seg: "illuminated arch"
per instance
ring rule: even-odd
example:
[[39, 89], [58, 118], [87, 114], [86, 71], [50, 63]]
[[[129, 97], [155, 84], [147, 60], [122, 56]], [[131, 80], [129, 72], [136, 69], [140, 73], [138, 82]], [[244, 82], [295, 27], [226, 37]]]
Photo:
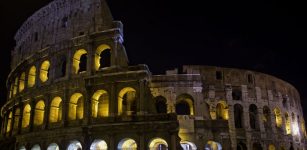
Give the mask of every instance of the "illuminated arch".
[[285, 125], [286, 133], [287, 135], [291, 134], [291, 124], [290, 117], [287, 111], [285, 114]]
[[238, 104], [235, 104], [234, 107], [234, 113], [235, 127], [238, 128], [243, 128], [243, 121], [244, 123], [243, 118], [243, 109], [242, 105]]
[[44, 121], [45, 105], [44, 101], [42, 100], [40, 100], [40, 101], [36, 103], [34, 117], [34, 125], [37, 126], [42, 125]]
[[40, 79], [42, 82], [46, 82], [48, 80], [49, 76], [50, 62], [47, 60], [45, 61], [41, 64], [40, 71]]
[[53, 143], [49, 145], [47, 149], [48, 150], [59, 150], [59, 146], [55, 143]]
[[13, 116], [12, 111], [10, 111], [8, 116], [6, 128], [6, 132], [10, 132], [12, 128], [11, 125], [12, 127], [12, 120]]
[[137, 142], [136, 144], [135, 140], [128, 138], [124, 138], [126, 139], [122, 139], [119, 143], [117, 149], [120, 150], [137, 150]]
[[179, 96], [178, 96], [176, 100], [176, 113], [179, 115], [194, 115], [194, 101], [192, 97], [193, 96], [191, 96], [187, 94], [183, 94]]
[[30, 149], [33, 150], [41, 150], [41, 147], [37, 144], [35, 145]]
[[33, 87], [35, 85], [36, 79], [36, 67], [34, 66], [32, 66], [29, 71], [28, 78], [28, 87]]
[[68, 116], [69, 120], [72, 120], [83, 119], [84, 111], [84, 99], [82, 94], [80, 93], [75, 93], [71, 96], [69, 104], [69, 111]]
[[12, 98], [13, 94], [14, 86], [15, 85], [11, 83], [10, 88], [9, 94], [9, 98]]
[[274, 110], [275, 116], [276, 126], [279, 128], [283, 127], [282, 126], [282, 116], [281, 112], [279, 108], [275, 108]]
[[93, 140], [95, 141], [91, 144], [90, 149], [91, 150], [107, 150], [108, 148], [107, 143], [103, 140], [98, 139], [100, 140]]
[[109, 114], [109, 97], [108, 93], [104, 90], [99, 90], [95, 92], [92, 97], [92, 116], [93, 118], [102, 117], [107, 117]]
[[18, 87], [18, 77], [16, 77], [15, 80], [13, 90], [13, 95], [14, 97], [17, 93]]
[[30, 120], [31, 116], [31, 107], [28, 103], [27, 106], [26, 104], [23, 110], [22, 124], [22, 128], [26, 128], [29, 127]]
[[61, 97], [56, 97], [52, 100], [50, 108], [49, 121], [51, 123], [53, 123], [60, 122], [62, 119], [62, 101]]
[[67, 148], [67, 150], [82, 150], [82, 146], [80, 142], [75, 140], [73, 142], [72, 140]]
[[216, 107], [216, 115], [217, 119], [219, 119], [228, 120], [229, 116], [228, 114], [228, 110], [226, 105], [222, 103], [218, 103]]
[[222, 147], [220, 143], [213, 141], [209, 140], [211, 141], [208, 141], [205, 147], [205, 150], [222, 150]]
[[13, 130], [16, 130], [14, 131], [18, 130], [19, 126], [19, 121], [21, 113], [20, 115], [20, 110], [18, 107], [15, 111], [14, 118], [14, 125]]
[[272, 144], [271, 143], [268, 147], [268, 150], [276, 150], [275, 146]]
[[19, 92], [22, 92], [24, 90], [25, 86], [25, 72], [23, 72], [20, 77], [19, 82]]
[[26, 150], [25, 146], [20, 146], [18, 150]]
[[[101, 68], [105, 67], [109, 67], [110, 65], [110, 48], [111, 50], [110, 46], [103, 44], [101, 45], [96, 49], [95, 58], [95, 69], [96, 71], [100, 69]], [[103, 58], [100, 56], [104, 54], [102, 53], [108, 53], [109, 56], [107, 57], [103, 57]], [[101, 63], [105, 60], [104, 59], [109, 61], [107, 62], [103, 62], [106, 64]]]
[[191, 142], [185, 141], [181, 141], [180, 144], [183, 149], [184, 150], [197, 150], [197, 148], [195, 144]]
[[137, 104], [136, 95], [136, 91], [135, 89], [130, 87], [125, 87], [127, 88], [123, 88], [119, 93], [118, 98], [118, 115], [123, 115], [121, 114], [130, 115], [135, 114], [137, 110], [136, 109], [136, 102]]
[[168, 149], [168, 145], [166, 141], [164, 139], [160, 138], [156, 138], [152, 139], [149, 143], [148, 148], [149, 146], [149, 150], [166, 150]]
[[167, 101], [165, 97], [161, 96], [158, 96], [154, 98], [156, 108], [157, 112], [157, 113], [162, 114], [168, 113], [167, 110]]
[[84, 49], [80, 49], [76, 51], [73, 57], [73, 71], [76, 75], [77, 74], [81, 72], [86, 71], [87, 61], [87, 51]]

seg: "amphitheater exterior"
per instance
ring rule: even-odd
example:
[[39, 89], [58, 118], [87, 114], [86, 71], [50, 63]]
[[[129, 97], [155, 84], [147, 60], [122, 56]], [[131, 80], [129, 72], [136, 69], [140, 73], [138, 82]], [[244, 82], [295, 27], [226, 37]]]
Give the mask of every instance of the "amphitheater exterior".
[[9, 150], [65, 150], [104, 150], [108, 149], [129, 150], [181, 150], [194, 150], [198, 149], [213, 150], [287, 150], [306, 150], [306, 135], [305, 126], [299, 93], [291, 84], [272, 76], [254, 71], [210, 66], [183, 66], [181, 73], [176, 69], [167, 71], [162, 75], [153, 75], [145, 64], [130, 66], [123, 43], [123, 26], [121, 22], [114, 21], [105, 0], [54, 0], [27, 19], [15, 35], [16, 45], [11, 54], [11, 71], [7, 79], [8, 99], [0, 111], [3, 122], [1, 128], [0, 147]]

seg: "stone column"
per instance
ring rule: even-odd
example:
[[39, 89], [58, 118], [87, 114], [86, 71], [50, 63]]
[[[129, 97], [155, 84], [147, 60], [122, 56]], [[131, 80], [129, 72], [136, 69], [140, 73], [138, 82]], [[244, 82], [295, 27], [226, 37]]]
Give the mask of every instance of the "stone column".
[[233, 105], [230, 105], [229, 103], [229, 110], [228, 108], [229, 113], [228, 111], [229, 117], [228, 121], [229, 127], [229, 132], [231, 144], [232, 149], [235, 150], [237, 147], [236, 131], [235, 124], [234, 112], [234, 108]]
[[112, 82], [110, 86], [110, 90], [109, 103], [109, 116], [111, 117], [115, 117], [118, 113], [117, 102], [118, 104], [117, 96], [117, 92], [116, 83], [114, 82]]
[[137, 115], [144, 115], [145, 111], [146, 111], [145, 108], [145, 103], [144, 105], [145, 99], [145, 80], [139, 80], [139, 99], [137, 100], [140, 100], [136, 103], [138, 104], [137, 107]]

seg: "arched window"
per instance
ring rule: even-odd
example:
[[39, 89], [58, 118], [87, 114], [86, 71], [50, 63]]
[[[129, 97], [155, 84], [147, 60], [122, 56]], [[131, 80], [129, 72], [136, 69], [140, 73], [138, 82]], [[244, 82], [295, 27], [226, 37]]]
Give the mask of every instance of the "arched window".
[[283, 97], [283, 99], [282, 103], [284, 108], [288, 108], [287, 105], [287, 98], [285, 97]]
[[51, 123], [53, 123], [60, 122], [62, 119], [62, 101], [61, 97], [56, 97], [52, 100], [50, 108], [49, 121]]
[[176, 107], [175, 105], [176, 113], [179, 115], [194, 115], [194, 101], [192, 97], [193, 96], [191, 96], [187, 94], [183, 94], [179, 96], [178, 96], [176, 100]]
[[228, 110], [227, 110], [225, 105], [221, 103], [218, 103], [216, 107], [216, 118], [219, 119], [228, 120], [228, 116], [229, 118], [228, 114]]
[[195, 144], [191, 142], [185, 141], [181, 141], [180, 144], [183, 149], [184, 150], [197, 150], [197, 148]]
[[17, 93], [18, 87], [18, 77], [15, 78], [15, 79], [13, 91], [13, 95], [14, 97]]
[[34, 120], [34, 125], [37, 126], [42, 125], [44, 120], [45, 104], [43, 100], [41, 100], [38, 102], [37, 103], [35, 107]]
[[69, 112], [68, 116], [69, 120], [83, 119], [84, 105], [84, 99], [82, 94], [80, 93], [76, 93], [72, 95], [70, 99], [69, 108]]
[[251, 149], [256, 150], [263, 150], [261, 144], [259, 143], [254, 143], [253, 146], [253, 148]]
[[108, 93], [104, 90], [99, 90], [95, 92], [92, 97], [92, 116], [93, 118], [102, 117], [107, 117], [109, 114], [109, 97]]
[[48, 150], [59, 150], [59, 146], [55, 143], [53, 143], [49, 145], [47, 149]]
[[10, 111], [8, 116], [6, 128], [6, 132], [10, 132], [12, 127], [11, 128], [12, 124], [12, 120], [13, 114], [12, 116], [12, 111]]
[[82, 150], [82, 146], [80, 142], [75, 140], [76, 141], [71, 141], [67, 148], [67, 150]]
[[131, 115], [136, 114], [137, 110], [136, 90], [130, 87], [125, 87], [127, 88], [123, 88], [119, 93], [118, 100], [118, 115]]
[[24, 90], [25, 86], [25, 72], [23, 72], [20, 77], [19, 82], [19, 92], [22, 92]]
[[134, 140], [129, 138], [124, 138], [126, 139], [121, 140], [118, 145], [117, 149], [120, 150], [137, 150], [137, 144]]
[[263, 109], [263, 121], [265, 129], [267, 130], [271, 129], [271, 114], [270, 109], [266, 106], [264, 106]]
[[154, 98], [156, 108], [157, 112], [157, 113], [162, 114], [168, 113], [167, 112], [167, 106], [166, 102], [167, 102], [166, 98], [162, 96], [158, 96]]
[[213, 141], [208, 141], [205, 147], [205, 150], [222, 150], [222, 147], [220, 143]]
[[91, 144], [90, 149], [91, 150], [107, 150], [108, 148], [107, 143], [103, 140], [93, 140], [95, 141]]
[[242, 100], [242, 94], [241, 90], [237, 89], [233, 89], [232, 94], [232, 99], [235, 100]]
[[282, 117], [281, 112], [279, 108], [275, 108], [274, 111], [275, 115], [276, 125], [279, 129], [280, 128], [282, 127]]
[[35, 145], [30, 149], [33, 150], [41, 150], [41, 147], [37, 144]]
[[249, 116], [250, 122], [249, 120], [250, 126], [252, 129], [256, 129], [260, 128], [258, 126], [258, 113], [257, 106], [253, 104], [251, 104], [249, 108]]
[[18, 107], [15, 111], [14, 118], [14, 128], [13, 128], [16, 132], [18, 130], [19, 126], [20, 113], [20, 109]]
[[268, 148], [268, 150], [276, 150], [275, 146], [272, 144], [270, 144]]
[[166, 150], [168, 149], [168, 145], [166, 141], [164, 139], [160, 138], [156, 138], [152, 139], [149, 143], [149, 150]]
[[48, 80], [49, 76], [50, 62], [47, 60], [45, 61], [41, 64], [40, 71], [40, 79], [42, 82], [46, 82]]
[[29, 127], [30, 120], [31, 114], [31, 107], [28, 103], [27, 106], [26, 104], [23, 110], [22, 124], [22, 128], [26, 128]]
[[55, 78], [58, 78], [65, 77], [66, 73], [66, 56], [60, 56], [60, 57], [57, 62], [56, 64], [55, 73]]
[[28, 78], [28, 87], [33, 87], [35, 85], [36, 79], [36, 67], [34, 66], [32, 66], [29, 71]]
[[243, 128], [243, 107], [239, 104], [235, 104], [234, 107], [235, 126], [237, 128]]
[[10, 88], [9, 94], [9, 98], [12, 98], [13, 94], [14, 86], [15, 85], [11, 83]]
[[101, 45], [97, 48], [95, 56], [95, 67], [96, 71], [100, 69], [100, 68], [109, 67], [110, 67], [111, 63], [111, 50], [110, 46], [104, 44], [102, 45]]
[[285, 116], [285, 123], [286, 133], [287, 135], [291, 134], [291, 123], [290, 118], [288, 113], [286, 111]]
[[77, 50], [74, 55], [73, 60], [73, 72], [76, 74], [83, 72], [87, 70], [87, 51], [84, 49], [79, 49], [81, 50]]

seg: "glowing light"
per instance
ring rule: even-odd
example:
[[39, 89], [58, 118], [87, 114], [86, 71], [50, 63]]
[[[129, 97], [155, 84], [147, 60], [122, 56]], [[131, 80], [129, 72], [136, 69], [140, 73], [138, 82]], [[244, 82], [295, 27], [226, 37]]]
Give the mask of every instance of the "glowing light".
[[62, 120], [62, 99], [60, 97], [56, 97], [52, 100], [51, 104], [49, 117], [49, 121], [52, 123], [58, 122]]
[[132, 103], [135, 99], [135, 94], [136, 90], [130, 87], [125, 87], [127, 88], [123, 88], [119, 93], [118, 98], [118, 115], [122, 115], [124, 112], [128, 114], [126, 115], [130, 115], [131, 111], [131, 107], [130, 106], [132, 105], [128, 105], [125, 107], [123, 107], [124, 94], [125, 96], [127, 93], [127, 102], [128, 100], [129, 104], [133, 104]]
[[132, 139], [126, 139], [128, 138], [121, 140], [121, 142], [119, 142], [118, 146], [118, 150], [137, 150], [137, 143]]
[[99, 90], [95, 92], [92, 97], [92, 116], [93, 118], [102, 117], [107, 117], [109, 114], [109, 97], [107, 92], [103, 90]]
[[300, 135], [299, 131], [299, 127], [297, 122], [296, 121], [292, 123], [293, 135], [295, 136], [299, 136]]
[[276, 126], [279, 128], [283, 127], [282, 126], [282, 116], [280, 111], [279, 108], [275, 108], [274, 110], [276, 122]]
[[91, 145], [90, 150], [107, 150], [108, 149], [107, 144], [104, 140], [95, 140]]
[[83, 95], [80, 93], [76, 93], [72, 95], [70, 99], [69, 107], [69, 111], [68, 116], [69, 120], [83, 119], [84, 104]]
[[161, 147], [165, 147], [163, 148], [166, 149], [168, 148], [168, 144], [167, 143], [164, 139], [158, 138], [154, 138], [149, 144], [149, 149], [152, 150], [157, 150]]
[[33, 65], [29, 71], [28, 78], [28, 87], [33, 87], [35, 85], [36, 75], [36, 67], [34, 66]]
[[27, 128], [29, 126], [31, 114], [31, 107], [28, 103], [27, 106], [26, 104], [23, 111], [22, 124], [22, 128]]
[[[73, 60], [73, 71], [76, 75], [77, 74], [79, 73], [80, 65], [80, 60], [82, 55], [86, 55], [87, 53], [88, 52], [84, 49], [79, 49], [81, 50], [77, 50], [74, 55]], [[86, 63], [85, 61], [84, 63]]]
[[49, 145], [47, 149], [48, 150], [59, 150], [59, 146], [55, 143], [53, 143]]
[[43, 62], [40, 69], [40, 79], [42, 82], [46, 82], [47, 81], [49, 77], [47, 76], [49, 76], [49, 72], [50, 62], [46, 60], [46, 61]]
[[82, 146], [80, 142], [78, 141], [72, 141], [69, 145], [67, 149], [68, 150], [80, 150], [78, 149], [82, 150]]
[[110, 46], [104, 44], [102, 45], [101, 45], [97, 48], [95, 56], [95, 69], [96, 71], [99, 70], [101, 64], [100, 63], [100, 59], [104, 59], [100, 57], [100, 54], [104, 51], [108, 49], [111, 49]]
[[24, 71], [21, 75], [19, 82], [19, 92], [23, 91], [25, 87], [25, 73]]
[[44, 112], [45, 105], [44, 100], [43, 102], [42, 100], [38, 102], [35, 107], [34, 121], [34, 125], [38, 126], [43, 124], [44, 118], [44, 114], [45, 110]]
[[180, 144], [183, 149], [184, 150], [197, 150], [197, 148], [195, 144], [191, 142], [185, 141], [181, 141]]

